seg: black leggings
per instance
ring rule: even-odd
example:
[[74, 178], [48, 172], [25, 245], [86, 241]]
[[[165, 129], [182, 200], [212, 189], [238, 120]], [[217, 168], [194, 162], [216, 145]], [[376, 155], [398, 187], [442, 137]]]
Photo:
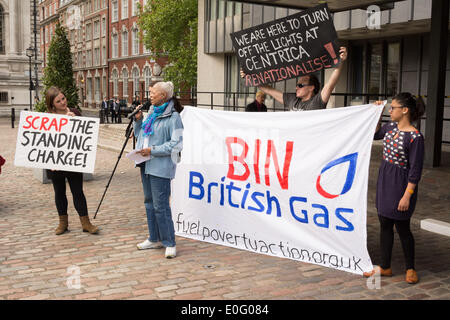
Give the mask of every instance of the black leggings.
[[394, 237], [393, 226], [395, 226], [400, 238], [404, 254], [406, 270], [410, 269], [414, 269], [415, 249], [415, 243], [414, 238], [410, 229], [410, 219], [406, 220], [394, 220], [378, 215], [380, 223], [380, 241], [382, 254], [381, 255], [382, 258], [380, 266], [381, 268], [386, 269], [390, 268], [391, 264], [391, 260]]
[[88, 215], [87, 205], [85, 196], [83, 192], [83, 174], [78, 172], [58, 171], [53, 171], [47, 170], [48, 176], [52, 181], [55, 193], [55, 201], [57, 209], [59, 215], [67, 215], [67, 211], [68, 203], [66, 195], [66, 179], [67, 177], [73, 198], [73, 202], [76, 210], [80, 216], [84, 216]]

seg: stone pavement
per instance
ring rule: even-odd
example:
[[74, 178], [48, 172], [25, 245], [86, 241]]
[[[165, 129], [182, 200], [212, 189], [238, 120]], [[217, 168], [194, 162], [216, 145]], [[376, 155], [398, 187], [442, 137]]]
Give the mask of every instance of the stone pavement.
[[[395, 275], [391, 278], [382, 278], [379, 289], [369, 290], [366, 278], [348, 273], [286, 259], [277, 258], [179, 237], [176, 238], [178, 255], [175, 259], [165, 259], [163, 250], [137, 251], [136, 244], [148, 237], [142, 189], [138, 172], [123, 155], [97, 218], [92, 222], [101, 228], [99, 236], [83, 233], [68, 190], [69, 210], [69, 232], [59, 236], [54, 235], [57, 219], [51, 184], [41, 184], [33, 178], [32, 170], [13, 166], [17, 129], [11, 129], [8, 119], [0, 119], [0, 153], [7, 161], [0, 176], [0, 299], [215, 299], [339, 299], [450, 299], [450, 238], [422, 230], [418, 226], [420, 219], [431, 216], [449, 222], [449, 168], [426, 170], [413, 226], [416, 243], [416, 265], [421, 281], [415, 285], [404, 283], [403, 258], [398, 236], [396, 234], [392, 265]], [[104, 131], [98, 151], [94, 179], [84, 184], [90, 215], [94, 214], [118, 156], [116, 149], [122, 146], [124, 138], [110, 139]], [[379, 262], [379, 225], [374, 205], [376, 174], [379, 162], [378, 157], [371, 166], [368, 199], [368, 248], [374, 263]], [[73, 281], [78, 271], [80, 283]], [[116, 125], [120, 132], [126, 124]], [[102, 131], [110, 130], [103, 125]]]

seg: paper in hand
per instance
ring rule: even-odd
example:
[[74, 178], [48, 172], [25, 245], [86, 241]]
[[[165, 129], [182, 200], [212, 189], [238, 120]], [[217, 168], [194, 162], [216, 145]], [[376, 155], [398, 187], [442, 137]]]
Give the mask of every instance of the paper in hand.
[[136, 162], [135, 163], [135, 164], [139, 164], [146, 161], [150, 159], [150, 155], [143, 157], [140, 153], [141, 150], [134, 150], [127, 154], [126, 153], [126, 157], [132, 161]]

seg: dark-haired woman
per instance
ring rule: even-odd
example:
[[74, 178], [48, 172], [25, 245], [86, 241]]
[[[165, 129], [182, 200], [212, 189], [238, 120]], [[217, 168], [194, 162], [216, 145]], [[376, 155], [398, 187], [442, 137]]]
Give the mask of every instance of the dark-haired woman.
[[410, 93], [400, 93], [393, 98], [389, 111], [392, 121], [377, 130], [375, 134], [375, 140], [383, 139], [383, 160], [380, 167], [377, 185], [376, 204], [380, 225], [381, 264], [371, 272], [365, 273], [366, 278], [378, 272], [382, 276], [392, 276], [391, 259], [394, 238], [393, 227], [395, 226], [400, 238], [405, 259], [406, 277], [406, 282], [413, 284], [418, 282], [418, 278], [414, 263], [415, 255], [414, 238], [410, 229], [410, 220], [416, 205], [418, 190], [417, 186], [421, 177], [424, 155], [424, 139], [422, 134], [411, 124], [420, 119], [424, 112], [424, 105], [421, 98], [416, 100]]
[[[78, 212], [83, 231], [93, 234], [98, 232], [98, 228], [90, 223], [86, 200], [83, 190], [83, 177], [82, 173], [57, 170], [47, 170], [47, 175], [52, 181], [55, 194], [55, 201], [59, 217], [59, 224], [55, 232], [56, 236], [62, 234], [68, 230], [68, 217], [67, 213], [68, 203], [66, 195], [66, 178], [68, 182], [73, 196], [73, 201], [76, 211]], [[81, 113], [77, 109], [68, 107], [67, 100], [63, 92], [58, 87], [50, 87], [46, 93], [45, 99], [48, 113], [51, 113], [70, 116], [81, 116]]]

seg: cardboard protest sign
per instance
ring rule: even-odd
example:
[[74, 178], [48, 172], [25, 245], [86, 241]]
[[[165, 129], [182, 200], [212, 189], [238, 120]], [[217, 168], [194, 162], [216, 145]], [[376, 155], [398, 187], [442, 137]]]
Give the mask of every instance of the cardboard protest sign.
[[14, 164], [18, 166], [79, 172], [94, 173], [99, 127], [99, 119], [86, 117], [74, 117], [56, 114], [21, 111], [16, 147], [15, 160]]
[[237, 32], [231, 34], [231, 39], [241, 67], [246, 74], [245, 81], [245, 86], [255, 86], [267, 84], [302, 76], [327, 68], [336, 67], [339, 63], [339, 47], [337, 43], [337, 35], [331, 14], [326, 3], [287, 17], [276, 20]]
[[383, 106], [364, 105], [352, 107], [300, 112], [255, 113], [217, 111], [188, 107], [181, 114], [184, 127], [182, 156], [172, 183], [171, 204], [175, 233], [180, 236], [258, 253], [310, 263], [358, 274], [369, 271], [373, 268], [367, 249], [366, 226], [369, 167], [373, 137]]

